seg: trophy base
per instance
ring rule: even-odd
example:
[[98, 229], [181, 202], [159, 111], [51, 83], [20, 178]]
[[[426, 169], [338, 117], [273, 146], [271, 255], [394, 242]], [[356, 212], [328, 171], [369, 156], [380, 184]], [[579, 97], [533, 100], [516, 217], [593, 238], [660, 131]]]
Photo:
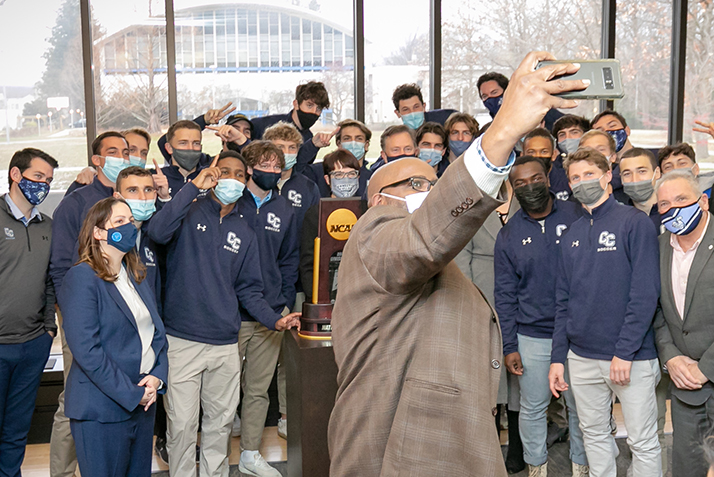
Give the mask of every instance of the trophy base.
[[309, 339], [331, 339], [331, 316], [333, 304], [318, 304], [304, 303], [301, 320], [301, 329], [298, 336]]

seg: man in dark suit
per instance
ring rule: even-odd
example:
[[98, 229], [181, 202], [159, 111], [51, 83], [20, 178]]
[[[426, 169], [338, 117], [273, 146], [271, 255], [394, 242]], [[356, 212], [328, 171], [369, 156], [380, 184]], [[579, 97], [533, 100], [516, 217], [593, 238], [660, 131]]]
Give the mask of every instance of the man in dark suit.
[[550, 95], [566, 90], [583, 89], [586, 84], [576, 81], [547, 82], [549, 78], [578, 69], [571, 64], [534, 70], [539, 60], [552, 58], [548, 53], [530, 53], [519, 67], [493, 126], [447, 169], [437, 185], [433, 168], [417, 158], [390, 161], [372, 176], [368, 189], [370, 209], [358, 220], [345, 247], [339, 272], [341, 284], [348, 279], [350, 286], [339, 289], [333, 313], [333, 343], [338, 371], [338, 390], [328, 429], [331, 464], [330, 475], [336, 477], [361, 476], [507, 476], [492, 416], [500, 374], [502, 350], [498, 319], [482, 295], [452, 261], [503, 199], [503, 183], [514, 160], [513, 147], [521, 137], [536, 126], [551, 107], [572, 108], [576, 103]]
[[672, 476], [704, 477], [708, 473], [701, 444], [714, 424], [714, 386], [709, 378], [714, 378], [714, 322], [711, 317], [714, 306], [714, 229], [709, 228], [711, 216], [706, 195], [700, 192], [697, 180], [689, 170], [675, 170], [664, 175], [656, 184], [657, 200], [663, 224], [668, 230], [659, 237], [660, 247], [661, 292], [660, 305], [655, 320], [656, 343], [661, 362], [665, 364], [673, 382], [671, 406], [673, 433]]

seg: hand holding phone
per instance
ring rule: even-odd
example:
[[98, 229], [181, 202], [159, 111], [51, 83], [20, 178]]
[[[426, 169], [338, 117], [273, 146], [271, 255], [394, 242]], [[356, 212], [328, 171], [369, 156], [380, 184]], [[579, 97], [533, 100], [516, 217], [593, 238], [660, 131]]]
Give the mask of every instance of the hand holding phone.
[[600, 60], [568, 60], [542, 61], [537, 65], [536, 70], [546, 65], [568, 63], [577, 63], [581, 66], [576, 73], [569, 75], [563, 75], [552, 79], [551, 81], [558, 79], [579, 80], [587, 79], [590, 80], [590, 84], [585, 90], [568, 92], [556, 94], [556, 96], [569, 99], [619, 99], [625, 96], [621, 78], [621, 69], [619, 60], [615, 59], [604, 59]]

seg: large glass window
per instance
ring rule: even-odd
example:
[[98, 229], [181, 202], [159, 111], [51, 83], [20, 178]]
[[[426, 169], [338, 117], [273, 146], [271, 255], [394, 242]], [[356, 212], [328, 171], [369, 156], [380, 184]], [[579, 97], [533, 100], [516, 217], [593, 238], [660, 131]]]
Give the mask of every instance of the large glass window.
[[13, 153], [28, 146], [42, 149], [57, 159], [61, 169], [55, 173], [54, 190], [66, 188], [80, 168], [87, 165], [84, 99], [79, 0], [44, 0], [42, 1], [0, 2], [0, 75], [0, 191], [7, 191], [7, 168]]
[[[600, 0], [578, 0], [570, 2], [534, 2], [523, 0], [505, 0], [464, 2], [455, 0], [444, 0], [442, 8], [442, 106], [470, 113], [475, 116], [481, 125], [492, 121], [481, 100], [477, 86], [478, 78], [486, 72], [495, 71], [510, 77], [527, 53], [534, 50], [550, 51], [558, 59], [596, 59], [600, 56], [602, 4]], [[597, 102], [584, 100], [577, 109], [566, 111], [590, 118], [597, 112]]]
[[655, 0], [647, 2], [617, 2], [616, 40], [616, 56], [621, 62], [625, 98], [615, 101], [615, 109], [625, 117], [631, 130], [630, 140], [635, 146], [657, 148], [667, 144], [670, 77], [672, 2], [668, 0]]
[[694, 122], [714, 123], [714, 2], [697, 2], [691, 1], [689, 5], [689, 10], [687, 32], [687, 46], [686, 79], [683, 140], [695, 146], [697, 161], [703, 160], [714, 161], [714, 138], [705, 133], [691, 131], [693, 127], [702, 128]]
[[[290, 112], [297, 85], [312, 80], [323, 81], [329, 94], [331, 105], [312, 130], [331, 130], [336, 122], [354, 115], [352, 24], [352, 0], [339, 0], [328, 2], [273, 2], [269, 5], [245, 3], [206, 5], [190, 0], [175, 0], [177, 56], [178, 115], [180, 119], [193, 119], [208, 110], [232, 102], [239, 112], [251, 117]], [[212, 132], [204, 133], [204, 151], [211, 154], [219, 151], [220, 143]]]
[[401, 120], [396, 116], [392, 96], [394, 89], [400, 85], [407, 83], [415, 83], [420, 86], [428, 110], [432, 106], [428, 104], [429, 92], [429, 15], [430, 9], [428, 0], [414, 0], [408, 3], [397, 0], [366, 0], [364, 4], [365, 54], [365, 122], [373, 131], [370, 151], [366, 154], [370, 160], [379, 156], [380, 151], [379, 140], [384, 129], [393, 124], [401, 124]]

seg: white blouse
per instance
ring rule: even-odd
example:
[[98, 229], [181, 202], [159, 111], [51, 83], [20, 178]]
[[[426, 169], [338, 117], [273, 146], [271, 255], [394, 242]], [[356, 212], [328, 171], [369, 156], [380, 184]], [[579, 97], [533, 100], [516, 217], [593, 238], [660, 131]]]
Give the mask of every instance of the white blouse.
[[155, 330], [152, 318], [150, 313], [143, 301], [130, 280], [124, 266], [122, 265], [118, 278], [114, 283], [133, 315], [138, 330], [142, 348], [142, 356], [140, 368], [140, 374], [149, 374], [154, 366], [156, 357], [153, 349], [151, 346]]

